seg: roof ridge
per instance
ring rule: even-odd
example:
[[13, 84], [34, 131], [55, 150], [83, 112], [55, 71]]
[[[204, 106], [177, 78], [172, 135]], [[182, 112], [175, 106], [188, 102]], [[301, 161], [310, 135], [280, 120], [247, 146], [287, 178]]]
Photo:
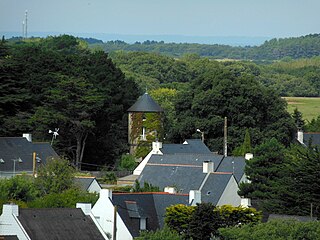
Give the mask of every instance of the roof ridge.
[[170, 195], [185, 196], [189, 196], [189, 194], [177, 193], [160, 192], [115, 192], [112, 194], [117, 195], [145, 195], [149, 194], [154, 195]]

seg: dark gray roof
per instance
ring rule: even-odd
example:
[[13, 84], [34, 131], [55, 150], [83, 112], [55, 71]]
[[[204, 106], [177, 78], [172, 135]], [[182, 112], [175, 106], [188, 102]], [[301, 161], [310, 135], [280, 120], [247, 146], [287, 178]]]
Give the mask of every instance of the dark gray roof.
[[234, 175], [238, 183], [240, 183], [239, 182], [244, 174], [244, 170], [246, 162], [244, 161], [246, 161], [244, 157], [226, 157], [222, 159], [222, 160], [216, 171], [219, 172], [227, 172], [234, 173]]
[[74, 179], [74, 180], [77, 186], [78, 186], [83, 190], [87, 191], [90, 186], [95, 179], [96, 178], [81, 177], [77, 177], [75, 178]]
[[211, 173], [208, 178], [203, 187], [201, 191], [201, 200], [204, 202], [210, 202], [216, 205], [221, 197], [228, 183], [232, 177], [232, 174]]
[[130, 112], [163, 112], [163, 110], [151, 97], [148, 93], [143, 94], [145, 95], [140, 96], [138, 100], [126, 111]]
[[71, 240], [76, 239], [78, 240], [99, 239], [103, 240], [104, 238], [94, 223], [90, 216], [85, 216], [81, 209], [77, 208], [72, 209], [70, 208], [54, 208], [50, 209], [20, 209], [18, 218], [24, 228], [32, 240], [44, 240], [42, 239], [51, 240], [62, 239], [66, 240], [70, 239]]
[[308, 146], [310, 140], [312, 145], [316, 145], [320, 147], [320, 133], [316, 132], [305, 132], [303, 135], [303, 140], [304, 144]]
[[161, 229], [164, 225], [164, 217], [166, 212], [166, 208], [173, 205], [180, 204], [188, 205], [189, 197], [189, 195], [187, 194], [153, 194], [154, 202], [160, 227]]
[[57, 153], [54, 151], [49, 143], [34, 143], [27, 141], [27, 139], [23, 137], [0, 137], [0, 159], [4, 159], [2, 160], [5, 161], [0, 163], [0, 171], [5, 172], [13, 172], [14, 164], [13, 159], [21, 159], [23, 162], [16, 161], [15, 167], [17, 172], [26, 171], [32, 171], [33, 167], [33, 152], [37, 152], [37, 165], [44, 164], [48, 158], [53, 157], [58, 157]]
[[197, 139], [188, 139], [186, 140], [187, 144], [163, 144], [161, 151], [164, 154], [185, 153], [192, 153], [213, 154], [209, 149], [201, 140]]
[[178, 192], [188, 194], [190, 190], [200, 189], [199, 188], [206, 175], [203, 171], [202, 166], [198, 166], [194, 165], [190, 166], [186, 165], [167, 164], [169, 165], [153, 165], [152, 163], [148, 163], [144, 168], [139, 177], [138, 180], [142, 186], [145, 181], [152, 184], [152, 185], [157, 186], [162, 190], [168, 186], [172, 186], [176, 188]]
[[182, 165], [180, 164], [187, 165], [193, 165], [202, 167], [204, 161], [212, 161], [214, 164], [214, 168], [216, 169], [220, 163], [223, 157], [222, 155], [215, 155], [211, 153], [209, 154], [172, 154], [156, 155], [152, 155], [149, 160], [148, 163], [149, 165], [153, 163], [154, 164], [167, 164]]
[[[164, 226], [164, 220], [165, 212], [166, 208], [172, 205], [179, 204], [188, 204], [188, 194], [170, 194], [161, 192], [159, 193], [153, 192], [155, 193], [113, 193], [113, 203], [118, 206], [118, 211], [125, 224], [133, 237], [138, 237], [140, 230], [140, 217], [146, 218], [147, 224], [147, 230], [152, 230], [154, 231]], [[131, 204], [130, 208], [127, 204]], [[142, 216], [138, 216], [142, 214]]]

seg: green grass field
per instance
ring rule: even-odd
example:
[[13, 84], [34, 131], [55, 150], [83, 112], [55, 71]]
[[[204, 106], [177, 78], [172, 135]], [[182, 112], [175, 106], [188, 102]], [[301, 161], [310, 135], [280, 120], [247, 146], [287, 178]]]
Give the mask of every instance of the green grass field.
[[303, 119], [310, 121], [313, 118], [315, 118], [320, 115], [320, 98], [297, 97], [296, 97], [285, 97], [288, 103], [288, 112], [291, 113], [293, 112], [296, 107], [303, 115]]

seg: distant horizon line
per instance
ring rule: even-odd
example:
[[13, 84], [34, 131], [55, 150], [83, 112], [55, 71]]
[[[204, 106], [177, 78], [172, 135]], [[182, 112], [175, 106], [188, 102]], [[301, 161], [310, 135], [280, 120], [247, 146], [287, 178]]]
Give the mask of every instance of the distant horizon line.
[[[104, 42], [118, 40], [123, 41], [130, 44], [137, 42], [150, 41], [163, 41], [166, 43], [182, 43], [215, 44], [220, 44], [234, 46], [255, 46], [263, 44], [266, 41], [276, 38], [276, 39], [291, 38], [305, 36], [307, 35], [280, 37], [256, 36], [236, 36], [238, 35], [230, 36], [217, 35], [215, 36], [188, 35], [170, 34], [138, 34], [104, 33], [87, 33], [65, 32], [55, 32], [51, 31], [49, 32], [33, 31], [27, 33], [31, 37], [44, 37], [61, 35], [65, 34], [83, 38], [93, 38]], [[6, 38], [18, 37], [22, 37], [22, 33], [15, 31], [0, 31], [0, 35]], [[315, 33], [311, 33], [306, 35], [317, 34]]]

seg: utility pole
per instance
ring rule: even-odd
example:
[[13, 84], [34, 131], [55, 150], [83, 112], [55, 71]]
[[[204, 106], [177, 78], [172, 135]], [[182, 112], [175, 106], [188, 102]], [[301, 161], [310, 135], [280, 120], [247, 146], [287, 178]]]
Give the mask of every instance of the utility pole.
[[225, 117], [224, 122], [224, 156], [227, 157], [227, 117]]
[[36, 152], [33, 152], [33, 175], [35, 178], [36, 174]]
[[22, 21], [22, 39], [24, 39], [25, 35], [25, 21]]
[[113, 223], [114, 221], [113, 230], [113, 240], [116, 240], [117, 226], [117, 205], [115, 205], [114, 208], [114, 216]]
[[27, 16], [28, 12], [26, 9], [25, 14], [25, 37], [27, 40], [27, 25], [28, 17]]

